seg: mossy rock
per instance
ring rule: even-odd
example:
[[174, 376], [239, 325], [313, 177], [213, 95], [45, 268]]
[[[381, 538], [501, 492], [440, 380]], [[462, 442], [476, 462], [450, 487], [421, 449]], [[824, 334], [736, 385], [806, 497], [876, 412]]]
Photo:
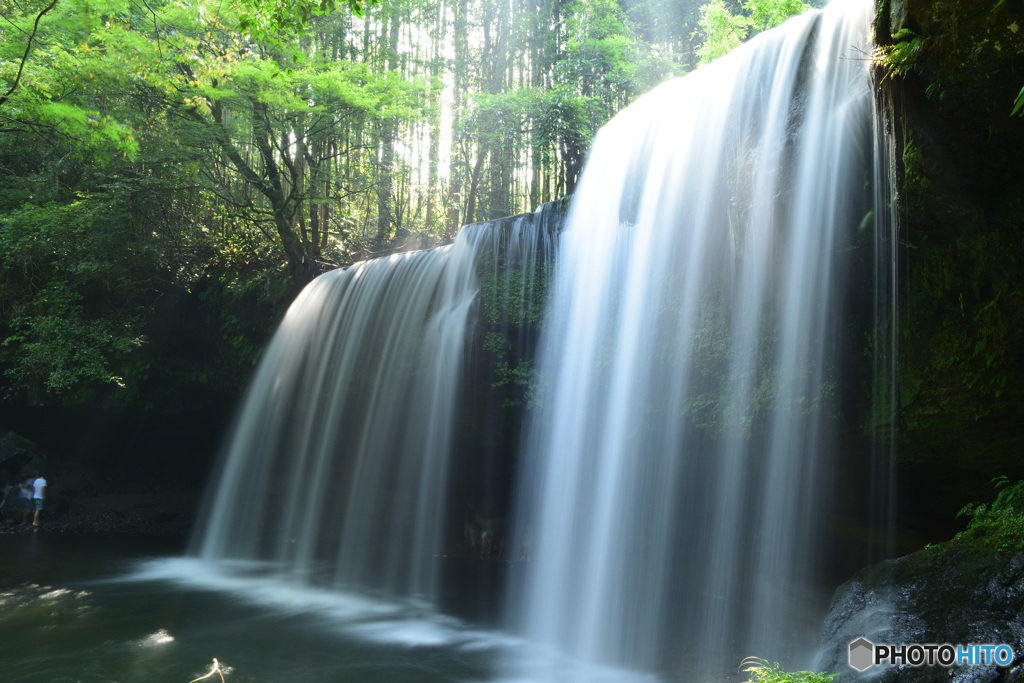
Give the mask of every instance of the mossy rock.
[[9, 429], [0, 426], [0, 485], [17, 483], [24, 476], [32, 475], [45, 471], [47, 462], [46, 456], [34, 442]]
[[965, 84], [980, 77], [982, 82], [1003, 77], [1020, 78], [1012, 69], [1013, 60], [1024, 56], [1024, 25], [1020, 4], [1012, 0], [884, 0], [879, 2], [875, 28], [877, 42], [885, 49], [902, 44], [900, 68], [915, 71], [924, 77], [948, 84]]
[[977, 497], [994, 474], [1024, 475], [1018, 455], [1024, 445], [1018, 425], [1024, 403], [1024, 118], [1009, 115], [1024, 82], [1024, 4], [1015, 0], [879, 0], [875, 26], [881, 71], [902, 120], [896, 126], [900, 216], [900, 321], [899, 390], [901, 415], [899, 456], [906, 463], [928, 463], [948, 469], [950, 481], [965, 482], [972, 490], [960, 492], [959, 498]]
[[[1024, 553], [1011, 554], [996, 552], [976, 538], [964, 537], [866, 568], [836, 590], [822, 630], [822, 653], [818, 668], [841, 673], [842, 682], [861, 681], [930, 683], [937, 681], [1024, 681]], [[887, 666], [881, 669], [873, 667], [861, 674], [847, 664], [848, 644], [862, 636], [876, 644], [1009, 644], [1017, 655], [1009, 667], [985, 666]]]

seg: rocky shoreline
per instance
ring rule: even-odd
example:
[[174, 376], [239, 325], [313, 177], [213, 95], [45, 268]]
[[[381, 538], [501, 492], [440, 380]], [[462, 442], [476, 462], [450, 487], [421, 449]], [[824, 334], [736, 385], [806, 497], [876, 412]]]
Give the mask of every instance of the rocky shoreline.
[[187, 535], [192, 529], [209, 474], [208, 467], [199, 466], [184, 456], [172, 461], [154, 457], [130, 457], [112, 452], [99, 456], [85, 457], [80, 454], [47, 455], [28, 439], [0, 426], [0, 485], [9, 490], [0, 509], [0, 534], [32, 533], [34, 527], [25, 521], [24, 510], [35, 510], [17, 491], [18, 484], [27, 478], [42, 475], [47, 481], [47, 493], [39, 531], [66, 533], [137, 533]]
[[[137, 533], [187, 535], [194, 525], [200, 494], [193, 490], [166, 489], [127, 493], [99, 493], [90, 495], [62, 492], [58, 487], [45, 506], [39, 531], [66, 533]], [[30, 533], [34, 529], [31, 523], [24, 523], [17, 509], [7, 510], [0, 521], [0, 534]]]

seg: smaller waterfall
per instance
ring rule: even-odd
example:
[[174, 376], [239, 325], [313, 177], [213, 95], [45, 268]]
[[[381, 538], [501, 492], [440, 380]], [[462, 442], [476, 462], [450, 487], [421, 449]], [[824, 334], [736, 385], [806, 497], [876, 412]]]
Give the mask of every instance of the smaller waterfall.
[[[524, 324], [542, 304], [532, 301], [533, 272], [551, 257], [560, 211], [547, 205], [534, 214], [464, 227], [453, 244], [433, 250], [398, 254], [327, 273], [309, 284], [290, 308], [263, 357], [249, 389], [212, 486], [213, 494], [193, 541], [193, 552], [208, 562], [252, 561], [289, 583], [406, 598], [434, 607], [440, 578], [438, 558], [453, 530], [451, 460], [467, 446], [454, 426], [465, 421], [467, 350], [480, 343], [481, 311], [490, 312], [492, 327], [513, 325], [526, 336], [505, 350], [511, 363], [529, 353], [530, 324]], [[488, 488], [478, 471], [470, 477], [454, 477], [458, 496]], [[484, 296], [516, 300], [488, 306], [482, 299], [478, 273], [487, 273]], [[481, 460], [474, 451], [464, 462]]]
[[900, 141], [907, 137], [894, 130], [901, 118], [896, 112], [896, 97], [891, 82], [876, 88], [874, 102], [874, 172], [876, 180], [873, 217], [875, 254], [875, 279], [874, 283], [872, 357], [873, 367], [872, 430], [885, 434], [884, 440], [875, 444], [872, 460], [871, 521], [871, 535], [877, 546], [871, 558], [874, 562], [893, 557], [895, 552], [896, 488], [896, 446], [898, 438], [899, 395], [897, 369], [898, 347], [899, 218], [898, 211], [899, 203], [894, 193], [899, 184], [897, 178]]
[[480, 248], [477, 270], [480, 287], [480, 305], [470, 343], [467, 373], [458, 429], [459, 442], [456, 450], [461, 456], [453, 474], [459, 485], [452, 500], [471, 520], [475, 512], [487, 518], [506, 520], [511, 513], [511, 495], [516, 476], [523, 417], [534, 403], [537, 383], [535, 359], [538, 337], [546, 317], [548, 297], [564, 209], [563, 202], [552, 202], [539, 208], [537, 212], [492, 222], [488, 226], [489, 241]]
[[432, 562], [411, 559], [432, 556], [439, 544], [438, 522], [442, 505], [452, 417], [451, 406], [459, 375], [468, 313], [476, 295], [471, 234], [455, 245], [431, 251], [400, 254], [325, 274], [309, 285], [291, 307], [262, 360], [235, 429], [211, 509], [197, 549], [204, 559], [241, 558], [271, 561], [297, 581], [376, 588], [406, 596], [432, 595], [436, 581]]

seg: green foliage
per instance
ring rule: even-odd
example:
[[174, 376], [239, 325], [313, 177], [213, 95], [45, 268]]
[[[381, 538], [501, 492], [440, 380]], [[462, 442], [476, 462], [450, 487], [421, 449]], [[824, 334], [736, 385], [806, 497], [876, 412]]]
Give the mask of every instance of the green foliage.
[[908, 28], [903, 28], [892, 36], [892, 44], [876, 48], [874, 58], [875, 62], [885, 69], [890, 76], [903, 76], [912, 71], [927, 43], [926, 39]]
[[[921, 348], [919, 357], [927, 359], [921, 371], [909, 372], [904, 368], [902, 384], [905, 405], [911, 401], [913, 409], [904, 415], [909, 418], [926, 405], [925, 416], [936, 411], [927, 401], [964, 401], [955, 411], [959, 418], [974, 421], [988, 414], [997, 403], [1013, 392], [1015, 375], [1014, 346], [1018, 333], [1024, 296], [1014, 269], [1007, 266], [1007, 237], [1015, 230], [1019, 208], [1009, 203], [1001, 212], [988, 209], [985, 217], [958, 218], [954, 237], [945, 237], [930, 223], [918, 232], [920, 249], [915, 252], [916, 267], [910, 270], [913, 298], [904, 309], [904, 317], [935, 315], [933, 326], [938, 332], [933, 342]], [[944, 174], [914, 143], [907, 143], [903, 153], [905, 171], [902, 198], [908, 216], [927, 216], [933, 214], [935, 206], [947, 203], [955, 206], [960, 199], [944, 185]], [[926, 378], [926, 374], [941, 374], [959, 386], [933, 396], [918, 396], [917, 387]], [[945, 246], [939, 248], [940, 240], [948, 240]]]
[[1010, 115], [1013, 116], [1024, 116], [1024, 88], [1022, 88], [1020, 92], [1015, 99], [1013, 108]]
[[516, 364], [512, 364], [507, 361], [500, 362], [495, 365], [496, 380], [491, 384], [493, 389], [509, 389], [516, 398], [505, 398], [502, 403], [503, 408], [512, 408], [522, 404], [528, 409], [536, 406], [539, 383], [539, 377], [532, 361], [528, 359], [520, 359]]
[[488, 269], [479, 275], [483, 308], [487, 321], [492, 327], [510, 327], [515, 328], [541, 326], [547, 311], [548, 290], [552, 285], [554, 268], [552, 263], [536, 271], [531, 279], [519, 268], [509, 268], [504, 265], [504, 257], [501, 257], [493, 270]]
[[[532, 188], [535, 201], [549, 200], [571, 191], [597, 129], [636, 96], [677, 73], [677, 63], [657, 47], [644, 44], [618, 3], [613, 0], [574, 0], [558, 10], [565, 28], [546, 39], [544, 46], [557, 56], [547, 67], [547, 73], [513, 85], [491, 81], [478, 93], [469, 93], [469, 105], [453, 130], [458, 145], [467, 151], [453, 166], [482, 200], [478, 203], [472, 193], [466, 201], [467, 222], [501, 216], [535, 208], [535, 204], [515, 206], [505, 189], [495, 184], [509, 184], [515, 174], [511, 169], [523, 169], [525, 159], [516, 155], [522, 149], [540, 174], [554, 179], [554, 187], [548, 186], [543, 200], [538, 187]], [[510, 51], [502, 57], [516, 59]], [[491, 173], [482, 172], [486, 165]]]
[[810, 9], [811, 5], [801, 0], [748, 0], [742, 4], [748, 15], [748, 20], [752, 30], [756, 33], [764, 31], [782, 23], [791, 17], [798, 15]]
[[357, 16], [362, 16], [366, 7], [375, 7], [379, 4], [377, 0], [345, 0], [340, 3], [336, 0], [241, 0], [241, 10], [237, 26], [240, 33], [248, 34], [256, 41], [269, 41], [275, 44], [281, 44], [290, 36], [297, 34], [302, 35], [309, 27], [314, 18], [325, 16], [337, 10], [339, 5], [346, 7]]
[[[654, 358], [665, 366], [660, 374], [677, 377], [684, 371], [681, 364], [687, 365], [702, 389], [688, 399], [679, 417], [711, 435], [729, 434], [747, 437], [765, 430], [767, 416], [781, 411], [798, 420], [814, 414], [835, 415], [838, 410], [838, 385], [835, 366], [821, 366], [809, 359], [794, 371], [780, 375], [777, 365], [779, 333], [776, 322], [766, 317], [757, 333], [756, 349], [750, 357], [736, 353], [731, 322], [732, 311], [720, 290], [709, 287], [704, 289], [690, 311], [670, 303], [660, 314]], [[684, 339], [678, 335], [685, 323], [689, 325]], [[680, 345], [687, 351], [679, 355]]]
[[915, 212], [925, 210], [932, 199], [933, 187], [929, 177], [933, 170], [920, 150], [912, 141], [908, 141], [903, 149], [904, 172], [904, 183], [907, 195], [905, 201], [909, 210]]
[[787, 672], [777, 663], [772, 663], [760, 658], [752, 657], [744, 660], [740, 667], [743, 672], [749, 674], [748, 683], [830, 683], [840, 675], [807, 671]]
[[143, 343], [137, 284], [138, 267], [149, 268], [158, 255], [137, 233], [124, 197], [109, 191], [79, 196], [71, 203], [26, 204], [0, 216], [0, 265], [7, 274], [0, 292], [8, 312], [2, 343], [8, 396], [25, 393], [36, 398], [71, 394], [90, 382], [107, 383], [124, 387], [124, 381], [115, 363]]
[[507, 255], [501, 253], [490, 259], [485, 256], [479, 259], [477, 273], [480, 284], [482, 317], [487, 326], [482, 338], [482, 349], [489, 360], [491, 376], [491, 388], [502, 393], [502, 408], [535, 407], [538, 400], [539, 379], [532, 354], [525, 347], [534, 345], [546, 319], [548, 297], [554, 276], [554, 262], [543, 262], [533, 269], [526, 269], [520, 264], [507, 265]]
[[609, 105], [614, 105], [616, 98], [620, 98], [617, 109], [635, 95], [645, 91], [673, 74], [673, 67], [668, 60], [658, 58], [651, 48], [637, 40], [636, 29], [629, 22], [619, 4], [613, 0], [577, 0], [570, 7], [572, 11], [567, 25], [568, 40], [563, 57], [556, 66], [556, 77], [561, 83], [575, 85], [581, 95], [602, 97]]
[[58, 285], [37, 294], [37, 310], [31, 315], [15, 317], [10, 322], [13, 333], [2, 341], [2, 346], [13, 349], [14, 366], [4, 372], [8, 385], [8, 399], [17, 392], [41, 386], [47, 394], [56, 395], [67, 393], [81, 384], [89, 382], [111, 383], [124, 388], [123, 378], [112, 373], [110, 356], [123, 356], [144, 341], [138, 334], [138, 317], [120, 320], [86, 319], [79, 295]]
[[971, 538], [980, 539], [988, 545], [1002, 552], [1018, 552], [1024, 549], [1024, 480], [1011, 484], [1006, 476], [1000, 476], [993, 479], [992, 483], [997, 492], [995, 499], [989, 503], [977, 502], [966, 505], [957, 513], [957, 518], [964, 517], [969, 518], [967, 529], [956, 536], [956, 539]]
[[726, 5], [724, 0], [712, 0], [701, 7], [701, 15], [698, 28], [693, 35], [703, 35], [703, 40], [697, 50], [698, 64], [706, 64], [726, 54], [742, 44], [747, 37], [750, 29], [749, 19], [741, 14], [733, 14]]
[[728, 53], [740, 45], [750, 36], [780, 24], [789, 18], [809, 10], [812, 6], [800, 0], [748, 0], [741, 5], [745, 13], [733, 13], [723, 0], [712, 0], [700, 7], [700, 20], [693, 36], [702, 36], [703, 40], [697, 49], [698, 64], [706, 64]]
[[[452, 234], [466, 215], [473, 191], [479, 200], [468, 218], [518, 212], [571, 191], [596, 130], [635, 96], [682, 70], [692, 56], [688, 41], [696, 7], [673, 0], [575, 0], [529, 9], [474, 0], [445, 14], [436, 3], [412, 1], [380, 5], [372, 0], [227, 0], [212, 5], [175, 0], [141, 3], [113, 0], [31, 0], [6, 5], [0, 32], [0, 314], [0, 367], [8, 396], [27, 402], [126, 402], [146, 406], [197, 385], [231, 391], [244, 382], [270, 330], [298, 284], [333, 265], [380, 254], [391, 245], [368, 236], [389, 204], [396, 227]], [[522, 348], [494, 349], [493, 381], [519, 401], [534, 383]], [[513, 312], [500, 324], [539, 325], [541, 297], [527, 310]], [[383, 152], [389, 144], [398, 158], [385, 165]], [[443, 158], [451, 158], [448, 177], [437, 171]], [[656, 27], [638, 25], [641, 13], [654, 18]]]
[[[0, 166], [5, 176], [0, 195], [0, 358], [6, 396], [30, 402], [148, 402], [146, 387], [162, 382], [163, 391], [192, 384], [235, 390], [244, 382], [291, 290], [281, 266], [285, 258], [277, 229], [275, 209], [306, 244], [296, 259], [310, 264], [324, 252], [346, 257], [337, 240], [326, 237], [334, 215], [324, 211], [316, 233], [308, 229], [309, 207], [325, 204], [324, 195], [341, 185], [331, 174], [331, 164], [345, 152], [329, 146], [338, 121], [358, 117], [369, 125], [386, 117], [406, 121], [422, 117], [423, 81], [319, 52], [293, 63], [281, 58], [276, 39], [261, 45], [233, 30], [238, 4], [230, 0], [213, 8], [177, 2], [136, 5], [115, 0], [62, 0], [40, 20], [36, 2], [11, 7], [0, 30], [0, 148]], [[309, 18], [301, 10], [274, 27], [278, 39]], [[277, 210], [264, 193], [275, 170], [281, 190]], [[303, 140], [294, 158], [282, 158], [281, 140]], [[39, 30], [29, 50], [22, 38], [36, 22]], [[268, 154], [261, 157], [252, 142], [262, 137]], [[185, 318], [180, 313], [205, 308], [213, 312]], [[273, 5], [255, 2], [271, 21]], [[350, 163], [354, 179], [367, 165]]]
[[[93, 102], [83, 100], [80, 96], [81, 89], [93, 89], [104, 84], [106, 74], [117, 70], [120, 64], [105, 60], [103, 50], [97, 50], [97, 37], [103, 29], [104, 19], [116, 4], [103, 2], [87, 5], [79, 0], [64, 0], [42, 20], [30, 3], [4, 15], [11, 28], [10, 40], [0, 40], [0, 83], [7, 84], [6, 95], [0, 103], [0, 120], [16, 130], [21, 127], [41, 131], [55, 130], [77, 142], [73, 152], [102, 163], [116, 157], [131, 156], [139, 150], [132, 130]], [[23, 39], [32, 34], [33, 40]]]
[[[998, 305], [1000, 297], [998, 293], [993, 299], [980, 308], [973, 318], [975, 333], [974, 341], [966, 355], [959, 363], [963, 373], [963, 383], [968, 389], [972, 389], [984, 395], [998, 399], [1006, 389], [1010, 377], [1006, 359], [1010, 329], [1002, 314], [1003, 308]], [[1022, 295], [1017, 292], [1009, 296], [1018, 298]]]

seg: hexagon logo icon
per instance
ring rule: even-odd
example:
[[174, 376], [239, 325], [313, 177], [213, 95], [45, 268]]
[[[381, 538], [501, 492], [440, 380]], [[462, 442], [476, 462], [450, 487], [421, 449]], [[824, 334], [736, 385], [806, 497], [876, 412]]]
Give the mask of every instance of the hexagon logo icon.
[[858, 671], [862, 672], [874, 665], [873, 656], [874, 644], [865, 638], [861, 637], [849, 643], [849, 665]]

